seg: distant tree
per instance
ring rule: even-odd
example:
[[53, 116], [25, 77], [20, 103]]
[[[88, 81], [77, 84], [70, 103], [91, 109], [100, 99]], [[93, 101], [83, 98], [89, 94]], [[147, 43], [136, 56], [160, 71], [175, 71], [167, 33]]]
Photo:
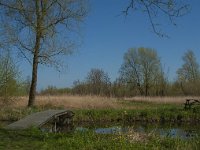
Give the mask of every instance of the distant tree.
[[166, 20], [169, 20], [171, 24], [176, 26], [175, 19], [182, 16], [186, 14], [190, 11], [190, 5], [186, 3], [186, 0], [128, 0], [127, 5], [127, 6], [123, 12], [126, 16], [131, 12], [134, 11], [140, 11], [146, 14], [147, 14], [148, 17], [154, 33], [155, 33], [160, 36], [167, 36], [161, 29], [160, 27], [161, 19], [158, 19], [159, 17], [166, 18]]
[[184, 94], [188, 95], [189, 94], [196, 93], [197, 95], [197, 91], [199, 94], [200, 77], [200, 70], [199, 65], [196, 60], [196, 58], [192, 50], [189, 50], [184, 54], [183, 58], [182, 58], [184, 63], [183, 63], [182, 67], [177, 70], [178, 80], [180, 84], [182, 90]]
[[124, 88], [125, 90], [125, 85], [120, 78], [118, 78], [113, 82], [112, 87], [112, 91], [111, 92], [113, 97], [124, 97], [125, 96], [125, 92]]
[[89, 90], [90, 90], [92, 94], [99, 95], [109, 95], [110, 93], [110, 86], [111, 84], [110, 79], [107, 73], [106, 73], [101, 69], [91, 69], [87, 76], [86, 81], [87, 85], [89, 86]]
[[73, 82], [73, 86], [72, 91], [73, 94], [84, 95], [85, 95], [89, 94], [88, 87], [87, 83], [79, 81], [80, 80], [77, 80]]
[[8, 53], [4, 55], [0, 55], [0, 97], [4, 99], [2, 100], [5, 102], [9, 102], [10, 99], [11, 101], [11, 97], [15, 95], [17, 91], [18, 87], [17, 79], [19, 74], [18, 70], [9, 53]]
[[71, 89], [69, 88], [58, 88], [55, 86], [48, 86], [48, 87], [42, 90], [41, 90], [39, 94], [42, 95], [64, 95], [71, 94]]
[[[129, 97], [137, 95], [136, 90], [134, 89], [135, 87], [130, 84], [125, 82], [122, 78], [118, 77], [120, 78], [118, 78], [113, 82], [112, 86], [111, 90], [112, 88], [112, 92], [111, 92], [113, 97]], [[136, 92], [133, 92], [134, 91]]]
[[54, 66], [57, 68], [61, 65], [60, 61], [63, 55], [67, 55], [71, 52], [74, 47], [74, 43], [69, 39], [70, 31], [77, 31], [78, 23], [81, 22], [86, 15], [86, 5], [85, 0], [0, 0], [1, 31], [4, 30], [4, 38], [8, 37], [7, 38], [6, 42], [12, 43], [15, 49], [19, 50], [20, 53], [29, 61], [32, 66], [32, 76], [29, 97], [28, 106], [32, 106], [34, 104], [36, 91], [37, 80], [38, 64]]
[[178, 78], [183, 81], [191, 81], [195, 82], [195, 81], [199, 80], [200, 74], [200, 70], [199, 65], [196, 60], [196, 58], [192, 50], [188, 50], [184, 55], [182, 59], [183, 59], [184, 65], [183, 63], [182, 67], [177, 70]]
[[153, 88], [154, 92], [154, 95], [159, 96], [164, 96], [168, 94], [169, 93], [167, 93], [169, 89], [168, 88], [169, 82], [165, 73], [162, 66], [161, 65], [159, 70], [158, 70]]
[[150, 90], [157, 80], [160, 71], [160, 61], [155, 50], [153, 49], [148, 48], [144, 48], [140, 47], [142, 48], [132, 48], [127, 51], [124, 56], [124, 61], [121, 67], [120, 72], [121, 76], [127, 83], [131, 84], [136, 87], [139, 91], [141, 95], [143, 95], [148, 96], [150, 91]]

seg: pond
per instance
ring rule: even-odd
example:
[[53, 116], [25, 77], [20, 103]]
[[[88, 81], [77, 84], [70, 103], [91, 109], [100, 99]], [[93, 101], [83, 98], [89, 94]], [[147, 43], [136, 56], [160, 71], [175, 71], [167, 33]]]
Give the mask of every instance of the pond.
[[[200, 138], [200, 128], [199, 124], [188, 124], [184, 123], [180, 124], [172, 123], [147, 123], [137, 122], [129, 124], [120, 123], [116, 122], [106, 122], [100, 123], [94, 122], [92, 123], [86, 122], [82, 123], [74, 123], [74, 125], [69, 127], [65, 127], [57, 131], [60, 132], [71, 132], [78, 131], [85, 132], [90, 130], [98, 134], [128, 134], [131, 132], [139, 133], [144, 134], [149, 134], [153, 133], [158, 135], [162, 137], [169, 137], [174, 138], [189, 139], [197, 137]], [[53, 132], [52, 127], [52, 125], [48, 124], [44, 126], [43, 125], [42, 131]], [[4, 127], [9, 124], [10, 124], [10, 122], [0, 121], [0, 127]]]
[[127, 134], [131, 132], [135, 132], [143, 134], [149, 134], [153, 133], [158, 135], [161, 136], [174, 138], [189, 139], [197, 137], [200, 138], [200, 126], [197, 124], [188, 124], [184, 123], [180, 124], [176, 124], [164, 123], [165, 124], [156, 123], [152, 124], [148, 123], [134, 122], [136, 123], [126, 124], [115, 123], [109, 124], [111, 123], [99, 124], [89, 124], [85, 123], [83, 124], [79, 124], [77, 128], [76, 126], [76, 130], [85, 132], [83, 131], [91, 130], [99, 134]]

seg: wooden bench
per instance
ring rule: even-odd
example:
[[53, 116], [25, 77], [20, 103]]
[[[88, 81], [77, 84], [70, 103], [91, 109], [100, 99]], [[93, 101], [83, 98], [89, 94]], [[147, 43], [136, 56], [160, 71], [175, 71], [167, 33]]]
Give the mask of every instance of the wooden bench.
[[185, 105], [184, 108], [185, 109], [191, 109], [192, 105], [196, 104], [199, 105], [200, 105], [200, 100], [194, 99], [186, 99], [185, 103], [183, 104]]

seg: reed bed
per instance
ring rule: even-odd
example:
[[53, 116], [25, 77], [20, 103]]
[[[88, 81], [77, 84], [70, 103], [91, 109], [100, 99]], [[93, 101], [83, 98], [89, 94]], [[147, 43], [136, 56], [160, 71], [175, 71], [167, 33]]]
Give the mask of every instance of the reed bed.
[[177, 104], [182, 104], [184, 103], [186, 99], [196, 99], [200, 100], [200, 97], [191, 96], [187, 96], [186, 98], [186, 96], [174, 97], [158, 97], [160, 96], [156, 97], [147, 97], [135, 96], [137, 97], [128, 98], [124, 98], [124, 100], [139, 102], [150, 102], [155, 103], [170, 104], [172, 103]]
[[[123, 108], [130, 109], [128, 108], [135, 109], [133, 108], [139, 109], [145, 105], [139, 104], [141, 105], [129, 105], [130, 103], [128, 102], [139, 102], [161, 104], [184, 104], [185, 100], [188, 99], [200, 99], [200, 97], [140, 97], [138, 96], [130, 98], [112, 98], [96, 96], [76, 96], [66, 95], [63, 95], [59, 96], [36, 96], [35, 105], [37, 107], [46, 107], [44, 106], [60, 107], [72, 109], [110, 109], [108, 108], [117, 109]], [[29, 97], [26, 96], [22, 97], [14, 98], [14, 100], [8, 105], [11, 107], [17, 108], [26, 107], [28, 103], [28, 98]], [[123, 104], [128, 103], [125, 105]]]
[[[104, 109], [111, 108], [121, 108], [122, 106], [123, 105], [119, 103], [118, 104], [117, 99], [113, 98], [102, 97], [94, 96], [70, 96], [66, 95], [68, 96], [38, 96], [36, 97], [35, 106], [45, 106], [50, 105], [56, 107], [61, 107], [73, 109], [94, 109], [98, 108], [101, 109], [106, 108]], [[27, 106], [28, 102], [28, 97], [19, 97], [12, 105], [12, 106], [17, 107], [23, 107]]]

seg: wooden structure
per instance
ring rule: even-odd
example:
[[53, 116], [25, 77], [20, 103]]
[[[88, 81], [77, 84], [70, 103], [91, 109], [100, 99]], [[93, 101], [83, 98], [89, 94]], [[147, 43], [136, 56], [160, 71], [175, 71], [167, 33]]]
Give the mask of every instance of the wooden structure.
[[22, 119], [11, 124], [6, 127], [8, 129], [26, 129], [31, 127], [35, 127], [42, 128], [42, 126], [48, 123], [52, 124], [55, 132], [56, 132], [57, 128], [62, 126], [66, 126], [70, 124], [74, 115], [75, 114], [71, 111], [67, 110], [48, 110], [46, 111], [38, 112], [30, 115]]
[[185, 103], [183, 104], [185, 105], [184, 108], [185, 109], [191, 109], [192, 105], [196, 104], [200, 104], [200, 100], [192, 99], [186, 99]]

